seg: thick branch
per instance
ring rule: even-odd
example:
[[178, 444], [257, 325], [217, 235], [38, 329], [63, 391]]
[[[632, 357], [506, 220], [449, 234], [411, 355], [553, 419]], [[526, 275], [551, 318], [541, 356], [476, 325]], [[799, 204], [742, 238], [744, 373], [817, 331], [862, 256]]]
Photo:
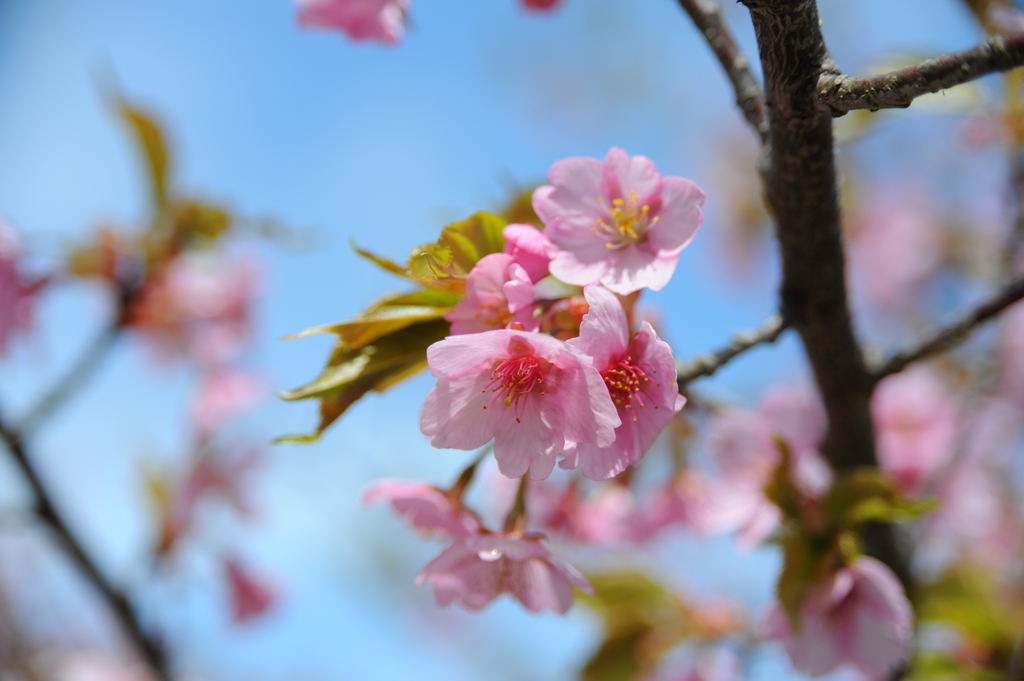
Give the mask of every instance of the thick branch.
[[848, 305], [835, 169], [831, 117], [818, 106], [816, 83], [830, 61], [821, 32], [816, 4], [813, 0], [742, 0], [751, 10], [765, 76], [765, 90], [770, 122], [769, 156], [764, 178], [767, 201], [775, 219], [782, 260], [781, 298], [784, 314], [802, 338], [828, 417], [828, 431], [821, 451], [835, 468], [841, 470], [861, 465], [877, 465], [869, 404], [872, 382], [855, 335]]
[[997, 315], [1011, 305], [1024, 298], [1024, 275], [1012, 281], [1001, 289], [974, 307], [960, 314], [949, 324], [935, 330], [914, 344], [897, 352], [886, 360], [872, 372], [875, 382], [900, 371], [911, 363], [952, 347], [967, 338], [977, 326]]
[[990, 38], [977, 47], [941, 56], [918, 64], [875, 76], [859, 78], [833, 73], [823, 73], [818, 82], [818, 95], [834, 116], [841, 116], [852, 110], [867, 109], [874, 111], [886, 108], [908, 108], [916, 97], [977, 79], [988, 74], [1005, 71], [1024, 65], [1024, 33], [1010, 35]]
[[764, 97], [758, 82], [749, 68], [747, 59], [743, 54], [722, 18], [722, 9], [720, 3], [714, 0], [679, 0], [679, 4], [689, 15], [706, 40], [724, 69], [736, 92], [736, 102], [748, 122], [755, 130], [763, 143], [767, 140], [768, 126], [766, 118]]
[[79, 543], [55, 507], [50, 495], [41, 480], [28, 455], [21, 435], [0, 421], [0, 439], [6, 446], [31, 487], [36, 499], [36, 514], [54, 533], [90, 583], [96, 588], [113, 611], [131, 641], [142, 655], [149, 666], [164, 680], [170, 679], [166, 658], [160, 648], [146, 636], [127, 598], [107, 580]]
[[737, 356], [756, 346], [767, 343], [773, 343], [781, 334], [787, 326], [781, 315], [771, 315], [758, 329], [735, 333], [728, 345], [711, 354], [702, 355], [687, 363], [680, 362], [677, 367], [677, 381], [681, 389], [694, 380], [701, 377], [710, 376], [727, 363]]

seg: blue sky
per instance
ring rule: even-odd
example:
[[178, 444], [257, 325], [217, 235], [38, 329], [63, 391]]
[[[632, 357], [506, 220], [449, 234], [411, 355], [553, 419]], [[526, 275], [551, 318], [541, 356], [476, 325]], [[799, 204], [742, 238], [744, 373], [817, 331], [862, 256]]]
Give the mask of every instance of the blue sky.
[[[665, 174], [685, 175], [709, 189], [705, 228], [682, 257], [674, 281], [649, 299], [662, 310], [668, 337], [681, 358], [719, 346], [736, 329], [757, 325], [774, 307], [774, 272], [742, 285], [731, 284], [714, 256], [716, 222], [726, 200], [711, 190], [712, 169], [723, 135], [748, 135], [707, 47], [671, 0], [568, 0], [552, 15], [529, 15], [514, 1], [416, 0], [410, 34], [398, 49], [352, 43], [336, 33], [299, 30], [287, 0], [80, 0], [0, 0], [0, 210], [24, 233], [31, 249], [55, 256], [100, 220], [129, 226], [145, 217], [145, 188], [135, 150], [104, 104], [99, 85], [112, 82], [163, 119], [172, 141], [176, 187], [224, 202], [245, 216], [274, 218], [312, 235], [303, 250], [253, 243], [266, 264], [256, 343], [248, 364], [264, 371], [275, 391], [295, 387], [318, 372], [329, 340], [278, 341], [286, 333], [348, 317], [381, 292], [403, 286], [352, 254], [348, 241], [399, 259], [415, 244], [432, 240], [445, 223], [500, 203], [510, 186], [541, 182], [551, 162], [569, 156], [602, 156], [611, 145], [651, 157]], [[462, 453], [431, 450], [418, 432], [418, 408], [431, 383], [423, 376], [356, 406], [316, 446], [275, 446], [257, 482], [261, 519], [250, 527], [212, 509], [204, 547], [234, 546], [283, 586], [280, 610], [243, 630], [228, 626], [201, 547], [179, 578], [146, 598], [176, 632], [186, 666], [217, 679], [558, 679], [577, 668], [592, 646], [597, 625], [585, 614], [532, 616], [504, 601], [482, 614], [434, 613], [427, 590], [414, 590], [411, 578], [438, 548], [407, 535], [384, 509], [361, 510], [357, 495], [370, 479], [387, 476], [448, 481], [466, 457]], [[155, 367], [141, 346], [126, 338], [114, 358], [41, 436], [35, 446], [45, 472], [73, 512], [75, 527], [112, 574], [136, 579], [151, 528], [139, 482], [140, 466], [154, 458], [171, 462], [183, 456], [185, 407], [195, 377], [180, 366]], [[980, 36], [954, 0], [822, 1], [825, 34], [840, 65], [853, 73], [894, 52], [926, 55], [971, 46]], [[36, 342], [0, 367], [0, 398], [9, 411], [23, 409], [69, 364], [101, 323], [106, 306], [100, 290], [81, 285], [46, 298]], [[659, 553], [688, 568], [673, 577], [680, 586], [703, 592], [738, 590], [752, 606], [768, 599], [776, 560], [770, 551], [738, 557], [725, 542], [679, 540]], [[712, 386], [722, 396], [749, 399], [768, 382], [803, 374], [791, 339], [725, 370]], [[238, 432], [257, 441], [311, 428], [313, 406], [269, 400]], [[756, 53], [744, 8], [727, 2], [727, 15], [749, 54]], [[12, 472], [0, 467], [0, 500], [23, 495]], [[755, 671], [772, 679], [785, 664], [774, 657]], [[869, 145], [848, 151], [865, 157], [879, 150]], [[907, 132], [896, 125], [881, 148]]]

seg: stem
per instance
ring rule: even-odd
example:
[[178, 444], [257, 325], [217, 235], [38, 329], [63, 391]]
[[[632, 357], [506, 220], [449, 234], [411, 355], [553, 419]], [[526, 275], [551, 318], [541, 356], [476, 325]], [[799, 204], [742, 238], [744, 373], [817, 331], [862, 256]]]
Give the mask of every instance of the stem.
[[722, 17], [722, 8], [720, 3], [714, 0], [678, 0], [681, 7], [691, 18], [706, 40], [725, 71], [736, 92], [736, 102], [747, 121], [755, 129], [763, 144], [768, 140], [768, 126], [765, 114], [765, 100], [760, 86], [748, 66], [749, 62], [737, 44]]
[[677, 381], [681, 389], [694, 380], [701, 377], [713, 375], [716, 371], [737, 356], [759, 345], [774, 342], [788, 326], [781, 315], [776, 314], [768, 318], [759, 328], [748, 331], [735, 333], [731, 339], [728, 345], [709, 355], [702, 355], [687, 363], [680, 362], [677, 367]]
[[937, 329], [910, 346], [895, 353], [872, 372], [872, 378], [876, 382], [892, 374], [902, 371], [907, 365], [941, 351], [949, 349], [967, 338], [976, 327], [997, 315], [1012, 304], [1024, 298], [1024, 276], [1020, 276], [975, 306], [960, 314], [949, 324]]
[[971, 81], [992, 73], [1006, 71], [1024, 65], [1024, 33], [990, 38], [977, 47], [945, 55], [886, 73], [870, 77], [856, 78], [833, 72], [823, 73], [818, 83], [818, 96], [834, 116], [841, 116], [852, 110], [867, 109], [874, 111], [886, 108], [906, 108], [919, 96]]
[[54, 533], [88, 580], [94, 586], [109, 605], [128, 637], [157, 676], [165, 681], [171, 678], [166, 658], [162, 649], [146, 635], [127, 598], [108, 581], [77, 540], [54, 505], [53, 501], [28, 455], [22, 436], [0, 420], [0, 441], [4, 442], [32, 489], [36, 498], [36, 514]]
[[100, 366], [108, 353], [114, 346], [121, 333], [122, 328], [119, 323], [113, 323], [99, 333], [68, 373], [54, 385], [20, 422], [18, 430], [22, 438], [31, 437], [41, 424], [57, 410], [69, 398], [82, 387]]

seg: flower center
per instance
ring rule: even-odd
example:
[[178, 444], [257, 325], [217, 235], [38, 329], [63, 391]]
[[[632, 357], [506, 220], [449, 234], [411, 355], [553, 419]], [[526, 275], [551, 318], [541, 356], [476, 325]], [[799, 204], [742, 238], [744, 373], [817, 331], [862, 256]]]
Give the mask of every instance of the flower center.
[[628, 199], [613, 199], [611, 207], [606, 206], [603, 198], [596, 199], [607, 212], [607, 219], [599, 218], [592, 232], [603, 238], [607, 249], [619, 249], [642, 242], [645, 238], [648, 230], [659, 221], [659, 216], [650, 217], [650, 207], [646, 204], [641, 205], [639, 197], [634, 190], [630, 190]]
[[506, 328], [513, 317], [507, 305], [500, 305], [493, 303], [481, 303], [475, 317], [480, 320], [489, 327], [497, 329]]
[[529, 356], [513, 356], [500, 363], [492, 370], [491, 381], [484, 390], [490, 389], [496, 395], [489, 405], [483, 407], [491, 406], [500, 399], [506, 407], [514, 407], [517, 422], [521, 423], [521, 419], [529, 394], [537, 388], [541, 396], [545, 395], [543, 384], [545, 373], [545, 365], [551, 365], [544, 360], [531, 355]]
[[[634, 398], [641, 408], [646, 406], [640, 393], [643, 386], [651, 379], [641, 366], [633, 364], [631, 358], [626, 356], [600, 373], [608, 388], [611, 398], [617, 406], [631, 410]], [[633, 421], [637, 420], [634, 414]]]

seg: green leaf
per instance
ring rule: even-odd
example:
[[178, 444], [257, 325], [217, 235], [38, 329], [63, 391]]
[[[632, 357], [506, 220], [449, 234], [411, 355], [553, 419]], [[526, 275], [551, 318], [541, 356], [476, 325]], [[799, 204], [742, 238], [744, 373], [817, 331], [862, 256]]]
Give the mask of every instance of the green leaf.
[[961, 631], [996, 648], [1011, 652], [1024, 622], [1024, 602], [1008, 600], [997, 592], [996, 582], [988, 571], [977, 566], [962, 564], [949, 569], [935, 581], [918, 589], [916, 607], [918, 619], [923, 622], [943, 622], [957, 626]]
[[450, 265], [456, 276], [465, 276], [481, 258], [489, 254], [502, 252], [504, 247], [504, 238], [501, 231], [507, 224], [503, 218], [487, 212], [479, 212], [462, 221], [450, 224], [444, 228], [436, 245], [450, 253]]
[[408, 277], [407, 268], [391, 260], [374, 254], [364, 249], [359, 248], [352, 240], [350, 244], [357, 254], [367, 259], [376, 264], [383, 269], [394, 274], [404, 277]]
[[285, 338], [291, 339], [300, 338], [318, 334], [330, 333], [338, 335], [348, 349], [357, 349], [381, 337], [416, 323], [439, 319], [458, 302], [459, 297], [446, 291], [425, 289], [409, 293], [386, 296], [373, 303], [353, 320], [310, 328]]
[[827, 525], [839, 529], [857, 527], [867, 522], [907, 522], [919, 518], [938, 507], [938, 499], [909, 499], [902, 494], [892, 476], [877, 467], [861, 467], [836, 479], [826, 497], [823, 506]]
[[776, 587], [776, 594], [779, 602], [786, 614], [794, 631], [799, 632], [801, 627], [800, 614], [806, 594], [821, 570], [821, 552], [815, 551], [811, 538], [800, 532], [787, 528], [779, 542], [782, 548], [784, 563]]
[[370, 260], [387, 271], [407, 278], [421, 285], [459, 294], [463, 294], [465, 277], [480, 259], [489, 254], [502, 252], [505, 243], [501, 231], [507, 223], [499, 216], [484, 212], [479, 212], [462, 221], [450, 224], [443, 228], [437, 243], [422, 245], [414, 249], [405, 267], [391, 260], [353, 246], [358, 254]]
[[158, 212], [163, 210], [167, 202], [167, 186], [169, 167], [169, 157], [164, 136], [160, 127], [151, 116], [123, 100], [119, 100], [117, 110], [129, 126], [145, 158], [152, 196], [153, 204]]
[[782, 511], [784, 517], [793, 519], [800, 518], [802, 511], [802, 500], [804, 495], [800, 489], [794, 482], [791, 474], [792, 458], [790, 450], [786, 442], [779, 437], [775, 437], [774, 441], [780, 454], [780, 460], [764, 490], [765, 495]]
[[581, 595], [581, 602], [600, 614], [605, 623], [605, 640], [584, 668], [582, 675], [583, 681], [628, 681], [655, 667], [661, 656], [684, 637], [694, 632], [685, 603], [641, 572], [624, 571], [590, 575], [589, 579], [594, 589], [594, 595]]
[[300, 400], [314, 398], [320, 399], [320, 419], [315, 433], [303, 436], [285, 436], [277, 441], [304, 442], [314, 441], [355, 402], [370, 391], [381, 392], [427, 367], [426, 350], [430, 345], [444, 338], [450, 330], [450, 324], [442, 319], [431, 319], [427, 321], [418, 321], [381, 336], [358, 348], [351, 348], [343, 339], [339, 339], [324, 371], [313, 381], [292, 391], [281, 393], [280, 398], [287, 400]]

